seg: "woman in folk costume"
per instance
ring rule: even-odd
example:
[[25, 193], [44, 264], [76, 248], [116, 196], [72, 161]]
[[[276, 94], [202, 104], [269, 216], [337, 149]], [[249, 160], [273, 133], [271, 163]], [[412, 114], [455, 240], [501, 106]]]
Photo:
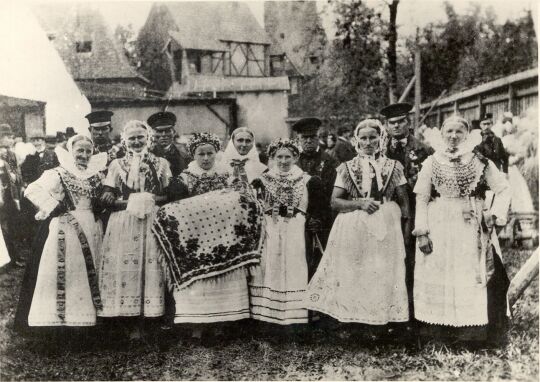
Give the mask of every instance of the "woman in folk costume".
[[251, 315], [254, 319], [283, 325], [308, 323], [308, 312], [304, 307], [303, 300], [308, 282], [308, 271], [306, 258], [305, 235], [306, 219], [320, 219], [321, 208], [317, 204], [321, 199], [322, 185], [319, 177], [311, 177], [305, 173], [296, 165], [299, 155], [299, 146], [294, 140], [278, 139], [271, 143], [268, 149], [269, 156], [275, 166], [261, 176], [264, 189], [264, 201], [266, 224], [266, 243], [262, 253], [260, 266], [255, 268], [250, 282], [251, 304]]
[[305, 307], [330, 315], [339, 321], [375, 325], [369, 330], [383, 329], [383, 325], [394, 322], [405, 322], [409, 320], [407, 291], [405, 281], [405, 250], [401, 224], [402, 219], [408, 220], [409, 208], [403, 166], [397, 161], [389, 159], [381, 153], [383, 128], [378, 120], [368, 119], [359, 123], [354, 132], [354, 144], [358, 155], [353, 159], [340, 165], [337, 169], [337, 176], [332, 197], [332, 207], [338, 214], [331, 231], [326, 249], [320, 264], [308, 287], [305, 303]]
[[[417, 238], [414, 299], [416, 320], [429, 325], [421, 327], [421, 333], [444, 336], [448, 335], [457, 339], [482, 341], [488, 339], [496, 339], [497, 334], [504, 333], [506, 325], [506, 293], [508, 281], [500, 256], [500, 252], [494, 227], [505, 225], [510, 199], [510, 189], [505, 177], [492, 162], [472, 151], [477, 143], [469, 135], [469, 123], [461, 117], [451, 117], [444, 122], [441, 128], [443, 146], [425, 161], [414, 189], [416, 196], [416, 218], [414, 234]], [[491, 205], [484, 204], [485, 193], [489, 188], [496, 195]]]
[[[102, 317], [158, 317], [164, 315], [164, 296], [165, 286], [163, 270], [158, 260], [159, 248], [151, 231], [153, 219], [159, 204], [167, 200], [166, 192], [171, 176], [169, 164], [165, 159], [154, 156], [147, 148], [149, 129], [144, 122], [133, 120], [126, 124], [123, 131], [122, 138], [127, 150], [125, 157], [113, 160], [109, 166], [107, 176], [104, 182], [104, 191], [103, 200], [113, 212], [110, 216], [103, 242], [102, 256], [99, 272], [99, 280], [103, 303]], [[137, 329], [130, 334], [137, 337], [139, 333]]]
[[25, 191], [25, 195], [37, 208], [36, 220], [42, 220], [43, 224], [34, 243], [35, 258], [30, 261], [23, 283], [16, 320], [16, 327], [20, 329], [26, 326], [92, 326], [96, 324], [96, 313], [100, 312], [102, 304], [96, 271], [103, 233], [100, 220], [96, 220], [93, 210], [98, 204], [102, 186], [100, 172], [105, 168], [107, 159], [105, 154], [93, 155], [93, 143], [90, 138], [82, 135], [74, 135], [67, 143], [67, 151], [59, 147], [55, 150], [60, 163], [58, 167], [44, 172], [39, 179], [29, 185]]
[[[175, 289], [173, 293], [176, 306], [174, 323], [210, 323], [241, 320], [249, 317], [249, 298], [247, 280], [247, 271], [245, 267], [240, 267], [223, 274], [197, 280], [186, 287], [181, 289]], [[229, 183], [229, 175], [227, 168], [216, 162], [216, 155], [221, 147], [220, 139], [215, 135], [210, 133], [196, 133], [191, 138], [188, 145], [189, 151], [194, 159], [174, 182], [178, 190], [178, 184], [183, 185], [183, 192], [176, 192], [171, 199], [178, 200], [204, 194], [213, 191], [225, 189]], [[202, 333], [202, 327], [193, 329], [193, 337], [200, 337]], [[202, 241], [216, 240], [216, 238], [202, 237]]]
[[253, 132], [247, 127], [240, 127], [233, 131], [231, 138], [222, 156], [221, 161], [223, 165], [234, 178], [244, 181], [250, 184], [256, 179], [260, 178], [261, 174], [267, 170], [266, 166], [260, 162], [258, 152], [255, 146], [255, 137]]

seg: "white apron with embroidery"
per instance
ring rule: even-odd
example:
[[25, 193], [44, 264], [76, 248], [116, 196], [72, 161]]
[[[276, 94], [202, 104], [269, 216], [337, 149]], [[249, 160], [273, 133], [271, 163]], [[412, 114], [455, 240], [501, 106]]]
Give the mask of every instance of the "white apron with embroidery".
[[[151, 230], [154, 217], [159, 207], [154, 206], [152, 213], [141, 219], [135, 216], [126, 210], [111, 213], [103, 243], [101, 263], [99, 271], [99, 280], [101, 295], [103, 303], [103, 311], [98, 315], [103, 317], [132, 316], [158, 317], [164, 314], [164, 298], [165, 286], [164, 273], [159, 260], [160, 248]], [[119, 189], [126, 178], [118, 160], [114, 160], [109, 167], [105, 185]], [[171, 175], [168, 163], [165, 159], [157, 158], [160, 167], [156, 169], [162, 187], [167, 187]], [[140, 183], [142, 188], [143, 181], [141, 178]]]
[[[28, 319], [29, 326], [93, 326], [96, 322], [96, 311], [92, 299], [86, 266], [79, 239], [76, 230], [69, 224], [59, 224], [59, 217], [50, 220], [49, 233], [44, 246]], [[102, 226], [100, 221], [96, 220], [91, 208], [90, 199], [87, 195], [90, 185], [84, 180], [71, 178], [74, 187], [67, 186], [72, 189], [71, 196], [75, 204], [75, 210], [69, 212], [75, 217], [86, 237], [94, 260], [94, 265], [97, 269], [99, 251], [102, 243]], [[59, 175], [55, 170], [46, 170], [38, 180], [28, 186], [24, 194], [39, 210], [36, 219], [45, 219], [52, 211], [57, 204], [66, 197]], [[58, 315], [57, 306], [57, 273], [58, 235], [61, 228], [65, 234], [65, 318], [63, 322]]]
[[[308, 312], [303, 305], [303, 300], [307, 286], [308, 275], [305, 242], [305, 216], [299, 212], [295, 217], [288, 218], [280, 216], [275, 219], [269, 215], [265, 215], [266, 225], [266, 244], [262, 254], [261, 265], [255, 268], [250, 284], [251, 304], [251, 315], [253, 319], [285, 325], [303, 323], [308, 323]], [[306, 185], [310, 177], [295, 165], [287, 177], [290, 181], [298, 179], [298, 190], [295, 190], [296, 208], [305, 212], [307, 207], [308, 199], [308, 193]], [[262, 179], [267, 193], [272, 192], [272, 187], [264, 175]], [[270, 176], [277, 177], [277, 171], [271, 169]]]
[[[381, 204], [378, 211], [370, 215], [366, 211], [359, 210], [338, 214], [330, 233], [326, 249], [320, 264], [308, 287], [305, 304], [306, 308], [327, 314], [342, 322], [352, 322], [376, 325], [382, 325], [391, 322], [405, 322], [409, 319], [407, 293], [405, 281], [405, 251], [401, 227], [401, 211], [397, 203], [390, 201]], [[362, 183], [357, 185], [364, 196], [371, 187], [372, 178], [363, 174]], [[353, 186], [338, 174], [335, 186], [346, 190], [351, 194]], [[406, 182], [401, 169], [397, 185], [402, 185]], [[382, 166], [384, 161], [392, 161], [382, 156], [374, 166]], [[361, 164], [357, 166], [359, 171], [367, 166]], [[356, 158], [346, 164], [359, 160]]]
[[[458, 181], [470, 193], [474, 190], [483, 176], [489, 187], [497, 195], [490, 212], [500, 218], [505, 219], [510, 199], [510, 192], [504, 177], [490, 161], [484, 171], [485, 165], [470, 152], [461, 156], [461, 163], [453, 162], [443, 153], [437, 152], [425, 160], [414, 190], [417, 195], [415, 230], [428, 232], [433, 245], [433, 252], [425, 256], [417, 247], [414, 280], [414, 302], [416, 319], [431, 324], [449, 325], [456, 327], [486, 325], [488, 321], [486, 275], [484, 249], [489, 241], [487, 235], [481, 232], [479, 225], [485, 202], [479, 198], [459, 196]], [[464, 208], [475, 211], [476, 216], [467, 221], [464, 217]], [[434, 199], [430, 197], [433, 183], [441, 196]], [[497, 245], [495, 236], [492, 244]]]

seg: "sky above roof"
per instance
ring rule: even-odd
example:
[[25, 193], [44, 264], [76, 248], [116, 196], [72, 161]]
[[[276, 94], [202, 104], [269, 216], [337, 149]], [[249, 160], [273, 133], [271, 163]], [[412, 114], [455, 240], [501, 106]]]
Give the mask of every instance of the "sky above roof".
[[[429, 23], [445, 19], [444, 0], [401, 0], [398, 7], [398, 32], [401, 37], [414, 34], [417, 26], [421, 27]], [[93, 0], [92, 3], [97, 3], [109, 25], [124, 24], [122, 25], [132, 24], [136, 32], [144, 24], [151, 6], [152, 2], [148, 1], [128, 0], [109, 1], [105, 0]], [[520, 17], [526, 9], [530, 9], [536, 4], [536, 0], [476, 0], [485, 8], [491, 5], [500, 22]], [[320, 11], [326, 11], [322, 18], [324, 26], [330, 39], [334, 34], [332, 13], [328, 11], [327, 0], [318, 0], [317, 4]], [[264, 20], [264, 0], [259, 0], [246, 1], [258, 22], [263, 26]], [[471, 0], [451, 0], [452, 4], [458, 13], [464, 13], [470, 8]], [[368, 5], [381, 10], [388, 17], [388, 8], [385, 0], [367, 0]], [[65, 0], [45, 0], [49, 2], [67, 1]], [[40, 0], [26, 0], [33, 2], [40, 2]], [[86, 1], [84, 0], [66, 0], [70, 1]], [[130, 3], [127, 8], [125, 2]]]

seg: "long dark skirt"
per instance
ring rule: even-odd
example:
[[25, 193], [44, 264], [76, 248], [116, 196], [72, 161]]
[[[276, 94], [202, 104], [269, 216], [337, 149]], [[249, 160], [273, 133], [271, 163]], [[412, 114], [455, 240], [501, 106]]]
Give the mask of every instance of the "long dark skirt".
[[446, 339], [468, 342], [487, 342], [497, 344], [504, 340], [509, 326], [509, 320], [507, 314], [507, 303], [506, 296], [510, 282], [505, 269], [499, 257], [494, 255], [494, 272], [487, 284], [487, 296], [488, 324], [483, 326], [455, 327], [440, 325], [427, 324], [422, 322], [418, 322], [419, 334], [426, 337]]
[[19, 300], [15, 316], [14, 327], [17, 332], [24, 334], [30, 331], [30, 328], [28, 324], [28, 317], [32, 301], [35, 288], [42, 254], [45, 243], [49, 234], [49, 225], [53, 217], [49, 217], [41, 223], [33, 242], [31, 252], [26, 263], [26, 267], [19, 295]]

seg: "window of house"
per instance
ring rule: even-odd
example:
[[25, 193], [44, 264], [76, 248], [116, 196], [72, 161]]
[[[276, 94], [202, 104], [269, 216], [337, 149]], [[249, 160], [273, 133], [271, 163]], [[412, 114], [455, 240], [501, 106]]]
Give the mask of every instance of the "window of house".
[[76, 52], [79, 53], [87, 53], [92, 51], [92, 41], [77, 41], [76, 44]]
[[284, 68], [284, 58], [281, 56], [272, 56], [270, 59], [270, 75], [273, 76], [277, 76], [282, 75]]
[[172, 55], [173, 57], [173, 63], [174, 67], [175, 77], [178, 82], [181, 82], [182, 74], [182, 50], [178, 49], [178, 50], [174, 51]]
[[190, 73], [201, 73], [201, 66], [202, 68], [201, 61], [201, 57], [200, 53], [193, 51], [188, 51], [187, 57], [188, 61], [188, 65]]
[[319, 64], [319, 57], [317, 56], [310, 56], [310, 62], [312, 65], [316, 65]]

